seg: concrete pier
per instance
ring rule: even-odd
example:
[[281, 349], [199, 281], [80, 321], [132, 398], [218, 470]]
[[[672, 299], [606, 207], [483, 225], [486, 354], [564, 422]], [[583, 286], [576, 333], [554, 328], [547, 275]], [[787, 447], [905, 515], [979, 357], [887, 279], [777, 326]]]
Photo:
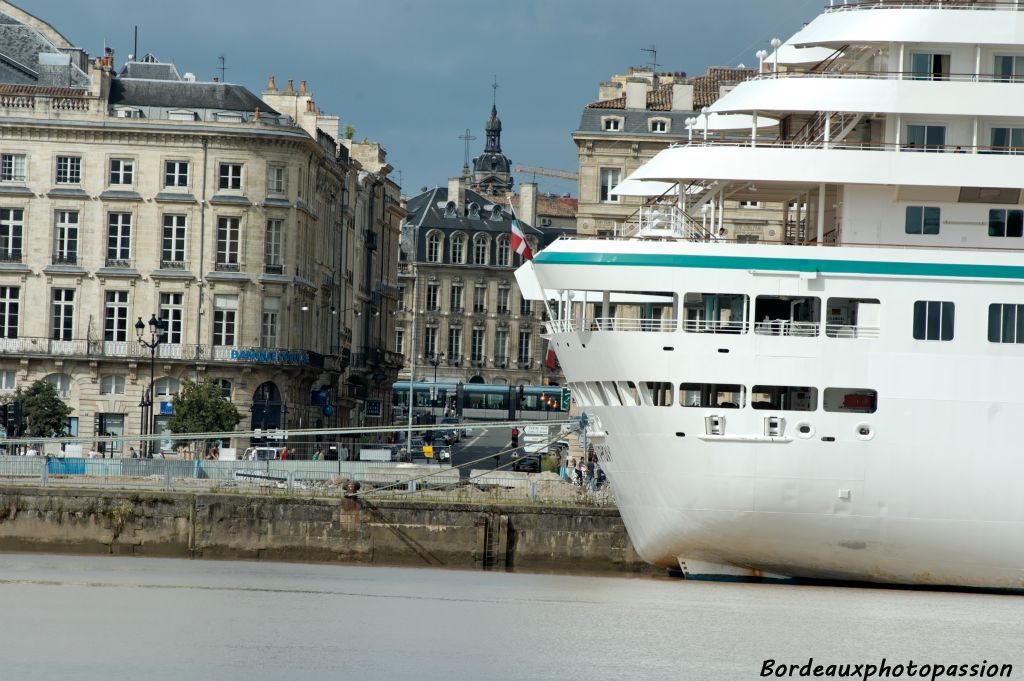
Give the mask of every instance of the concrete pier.
[[0, 551], [19, 551], [266, 560], [588, 573], [603, 572], [637, 573], [657, 570], [643, 562], [633, 549], [617, 510], [601, 508], [458, 504], [430, 502], [308, 498], [289, 496], [100, 490], [9, 486], [0, 488]]

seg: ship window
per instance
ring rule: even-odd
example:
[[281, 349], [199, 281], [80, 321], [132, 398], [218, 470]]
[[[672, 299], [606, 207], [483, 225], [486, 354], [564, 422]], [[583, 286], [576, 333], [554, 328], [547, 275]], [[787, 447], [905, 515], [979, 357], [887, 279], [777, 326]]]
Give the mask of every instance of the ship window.
[[1024, 343], [1024, 305], [1014, 304], [991, 304], [989, 308], [988, 329], [988, 341], [995, 343]]
[[917, 234], [932, 235], [939, 234], [940, 226], [940, 218], [941, 212], [939, 207], [906, 206], [905, 231], [908, 234]]
[[702, 293], [687, 293], [684, 297], [684, 330], [688, 332], [737, 334], [746, 333], [749, 304], [749, 296], [740, 294]]
[[641, 387], [645, 396], [649, 398], [650, 406], [672, 406], [674, 402], [674, 389], [672, 384], [667, 382], [648, 382], [641, 383]]
[[827, 311], [825, 331], [827, 337], [842, 338], [877, 338], [880, 334], [880, 301], [876, 299], [828, 298], [827, 303]]
[[946, 125], [907, 125], [907, 142], [905, 149], [912, 151], [926, 151], [935, 152], [944, 150], [946, 135]]
[[1011, 56], [997, 55], [995, 58], [995, 69], [994, 67], [995, 80], [1002, 82], [1016, 82], [1024, 80], [1024, 56]]
[[877, 409], [877, 391], [868, 389], [834, 388], [826, 388], [824, 392], [823, 407], [826, 412], [869, 413], [874, 413]]
[[731, 408], [736, 409], [745, 407], [746, 401], [746, 388], [741, 385], [732, 384], [682, 383], [680, 387], [680, 404], [685, 407], [708, 408]]
[[762, 386], [755, 385], [751, 391], [751, 405], [753, 409], [762, 410], [801, 411], [816, 411], [818, 394], [817, 388], [809, 387], [781, 386]]
[[993, 127], [990, 132], [990, 148], [989, 153], [1007, 154], [1008, 153], [1020, 153], [1024, 148], [1024, 128]]
[[755, 302], [755, 321], [754, 330], [756, 334], [770, 335], [813, 337], [818, 335], [821, 318], [821, 299], [816, 297], [758, 296]]
[[916, 301], [914, 305], [913, 337], [918, 340], [949, 341], [953, 339], [954, 331], [954, 319], [955, 311], [953, 302], [933, 301]]
[[911, 66], [912, 78], [916, 80], [948, 80], [950, 73], [950, 55], [946, 54], [918, 53], [912, 53]]
[[989, 220], [988, 235], [991, 237], [1020, 237], [1024, 236], [1024, 211], [1020, 210], [992, 209], [989, 212]]

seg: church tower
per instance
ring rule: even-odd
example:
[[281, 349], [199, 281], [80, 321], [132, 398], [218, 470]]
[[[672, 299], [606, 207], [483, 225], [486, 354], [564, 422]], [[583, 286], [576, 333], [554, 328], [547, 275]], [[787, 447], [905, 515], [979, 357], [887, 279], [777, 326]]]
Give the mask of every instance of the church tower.
[[513, 179], [511, 175], [511, 161], [502, 153], [500, 140], [502, 127], [495, 103], [492, 107], [490, 116], [486, 123], [486, 140], [484, 152], [473, 160], [473, 189], [482, 195], [497, 196], [504, 196], [512, 191]]

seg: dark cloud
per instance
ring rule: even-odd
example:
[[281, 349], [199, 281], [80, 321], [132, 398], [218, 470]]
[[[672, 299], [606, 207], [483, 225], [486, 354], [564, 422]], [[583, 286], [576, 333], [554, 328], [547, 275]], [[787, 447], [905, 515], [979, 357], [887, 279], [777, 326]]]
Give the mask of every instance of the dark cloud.
[[[172, 4], [134, 0], [15, 0], [16, 4], [47, 21], [88, 52], [98, 55], [106, 43], [116, 49], [119, 62], [132, 51], [132, 27], [140, 26], [140, 53], [151, 52], [206, 80], [218, 73], [218, 55], [227, 56], [227, 78], [261, 92], [271, 72], [282, 86], [286, 78], [307, 79], [320, 107], [357, 127], [357, 136], [382, 141], [409, 191], [441, 183], [461, 169], [464, 148], [458, 137], [468, 126], [476, 136], [475, 153], [483, 147], [483, 124], [490, 110], [492, 76], [499, 77], [498, 106], [504, 126], [503, 149], [515, 163], [573, 170], [578, 162], [570, 137], [584, 105], [595, 98], [599, 82], [649, 59], [640, 49], [655, 44], [662, 69], [699, 74], [707, 65], [755, 64], [754, 52], [774, 37], [786, 38], [817, 14], [825, 0], [717, 0], [713, 2], [689, 0], [522, 0], [512, 3], [483, 3], [466, 0], [377, 0], [370, 2], [311, 0], [178, 0]], [[545, 190], [576, 192], [572, 186], [538, 177]]]

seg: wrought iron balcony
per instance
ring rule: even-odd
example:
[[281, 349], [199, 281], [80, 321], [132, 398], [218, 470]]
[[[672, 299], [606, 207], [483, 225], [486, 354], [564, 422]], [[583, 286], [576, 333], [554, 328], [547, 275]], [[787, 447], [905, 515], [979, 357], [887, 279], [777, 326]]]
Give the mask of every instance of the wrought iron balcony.
[[77, 253], [67, 253], [65, 254], [53, 254], [51, 262], [55, 265], [78, 265]]
[[162, 258], [160, 265], [161, 269], [170, 270], [186, 270], [186, 262], [182, 260], [163, 260]]
[[274, 275], [282, 275], [284, 272], [284, 267], [282, 264], [278, 264], [264, 263], [264, 273]]
[[227, 262], [216, 262], [215, 265], [215, 270], [221, 272], [240, 272], [240, 266], [238, 262], [233, 263]]

